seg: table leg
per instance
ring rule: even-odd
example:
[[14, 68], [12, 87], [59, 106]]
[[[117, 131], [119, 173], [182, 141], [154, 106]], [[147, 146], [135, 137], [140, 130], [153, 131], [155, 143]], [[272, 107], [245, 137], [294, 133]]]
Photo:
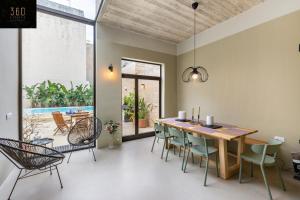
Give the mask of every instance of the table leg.
[[245, 151], [245, 136], [241, 136], [238, 140], [238, 144], [237, 159], [237, 165], [240, 166], [240, 158], [241, 154]]
[[219, 153], [220, 169], [220, 174], [221, 178], [225, 179], [229, 178], [229, 170], [228, 163], [227, 146], [227, 141], [224, 139], [219, 139]]

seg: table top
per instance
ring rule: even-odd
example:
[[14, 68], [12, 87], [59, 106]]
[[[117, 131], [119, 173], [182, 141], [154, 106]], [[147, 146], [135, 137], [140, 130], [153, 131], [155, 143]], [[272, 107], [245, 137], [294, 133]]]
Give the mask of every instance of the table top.
[[[193, 124], [190, 122], [184, 122], [176, 121], [176, 118], [166, 118], [164, 119], [159, 119], [158, 122], [159, 122], [166, 125], [181, 129], [185, 131], [190, 132], [201, 135], [206, 135], [212, 137], [219, 138], [227, 140], [231, 140], [244, 136], [258, 132], [256, 130], [244, 128], [241, 128], [237, 126], [219, 123], [215, 123], [218, 125], [221, 125], [222, 127], [223, 128], [213, 129], [202, 126], [199, 124]], [[205, 122], [201, 120], [202, 121], [200, 121], [203, 125]]]

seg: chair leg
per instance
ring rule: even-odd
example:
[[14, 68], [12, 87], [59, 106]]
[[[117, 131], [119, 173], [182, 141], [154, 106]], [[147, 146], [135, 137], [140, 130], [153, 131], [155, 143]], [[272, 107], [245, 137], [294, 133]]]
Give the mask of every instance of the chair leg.
[[173, 152], [175, 156], [176, 154], [176, 148], [175, 150], [176, 146], [174, 145], [173, 145]]
[[280, 169], [278, 165], [276, 165], [276, 166], [278, 173], [279, 178], [281, 183], [281, 186], [284, 191], [286, 191], [286, 188], [282, 177]]
[[189, 148], [188, 152], [187, 157], [185, 162], [184, 173], [186, 172], [187, 163], [189, 158], [190, 150]]
[[50, 164], [50, 175], [52, 175], [52, 168]]
[[266, 175], [265, 171], [263, 166], [262, 165], [260, 166], [264, 181], [266, 188], [267, 188], [270, 200], [272, 200], [272, 196], [269, 186]]
[[152, 153], [153, 151], [154, 146], [156, 138], [156, 137], [155, 135], [154, 139], [151, 150]]
[[194, 155], [193, 152], [191, 152], [192, 160], [193, 165], [195, 163], [194, 159]]
[[250, 163], [250, 169], [251, 177], [254, 177], [253, 167], [253, 163]]
[[93, 156], [95, 163], [96, 161], [96, 159], [93, 148], [91, 148], [91, 149]]
[[200, 168], [202, 168], [202, 155], [200, 158]]
[[8, 200], [10, 200], [10, 198], [14, 190], [17, 183], [22, 172], [22, 169], [21, 169], [15, 182], [12, 189], [8, 198]]
[[166, 140], [168, 139], [164, 139], [164, 142], [161, 155], [161, 159], [163, 159], [164, 150], [166, 145]]
[[240, 159], [240, 163], [239, 176], [239, 183], [242, 183], [242, 175], [243, 161], [241, 157]]
[[219, 177], [219, 165], [218, 152], [216, 154], [216, 167], [217, 173], [217, 177]]
[[69, 163], [70, 158], [73, 152], [74, 151], [71, 151], [68, 158], [67, 163]]
[[[165, 162], [167, 162], [168, 154], [169, 154], [170, 146], [167, 151], [166, 158], [165, 157]], [[174, 147], [175, 149], [175, 144]]]
[[179, 146], [179, 158], [181, 155], [181, 146]]
[[207, 177], [208, 169], [209, 162], [209, 158], [208, 156], [206, 162], [205, 175], [204, 182], [204, 186], [206, 186]]
[[60, 175], [58, 169], [58, 168], [59, 167], [55, 166], [58, 176], [60, 182], [61, 188], [62, 190], [63, 186]]
[[184, 146], [183, 158], [181, 170], [183, 171], [184, 169], [185, 158], [186, 150], [186, 146]]

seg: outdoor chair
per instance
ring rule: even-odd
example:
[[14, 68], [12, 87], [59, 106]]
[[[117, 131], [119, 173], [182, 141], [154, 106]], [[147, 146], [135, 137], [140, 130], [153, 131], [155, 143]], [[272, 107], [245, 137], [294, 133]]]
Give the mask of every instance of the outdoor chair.
[[184, 132], [178, 129], [171, 127], [169, 127], [168, 130], [170, 137], [168, 138], [169, 142], [169, 148], [168, 148], [165, 160], [167, 162], [169, 152], [171, 144], [173, 147], [174, 153], [175, 155], [175, 147], [179, 147], [179, 158], [181, 153], [181, 148], [184, 148], [184, 152], [181, 169], [183, 170], [185, 157], [186, 149], [186, 148], [188, 144], [188, 140], [187, 142], [186, 136]]
[[83, 149], [81, 148], [91, 149], [92, 153], [93, 153], [94, 161], [96, 161], [96, 160], [93, 148], [94, 144], [99, 137], [101, 133], [102, 129], [102, 124], [101, 120], [95, 117], [88, 117], [80, 120], [73, 126], [72, 127], [67, 137], [68, 143], [72, 146], [72, 150], [69, 156], [67, 163], [69, 163], [73, 150], [78, 148]]
[[241, 154], [240, 162], [239, 181], [241, 184], [242, 182], [242, 176], [243, 160], [250, 162], [251, 177], [253, 177], [253, 164], [258, 165], [259, 165], [262, 173], [264, 182], [267, 189], [270, 200], [272, 200], [272, 196], [267, 179], [265, 171], [265, 167], [276, 167], [280, 181], [282, 189], [285, 191], [286, 189], [283, 181], [278, 163], [278, 152], [280, 147], [282, 143], [281, 141], [273, 139], [272, 139], [267, 143], [269, 144], [255, 144], [251, 146], [251, 150], [252, 151]]
[[62, 134], [68, 133], [70, 128], [69, 124], [68, 126], [69, 121], [64, 120], [63, 116], [61, 112], [52, 112], [52, 114], [54, 121], [56, 125], [56, 128], [54, 130], [54, 134], [52, 135], [56, 135], [59, 130]]
[[193, 154], [201, 156], [200, 165], [201, 168], [202, 166], [202, 157], [206, 157], [206, 161], [204, 183], [203, 185], [206, 186], [207, 176], [209, 164], [209, 160], [210, 156], [215, 155], [216, 160], [216, 164], [217, 176], [219, 176], [218, 159], [218, 150], [214, 145], [214, 139], [208, 139], [204, 137], [196, 136], [190, 135], [192, 134], [187, 134], [188, 146], [188, 152], [185, 164], [184, 171], [185, 173], [186, 171], [187, 163], [188, 161], [190, 152], [195, 153]]
[[65, 156], [61, 153], [53, 149], [44, 146], [36, 145], [11, 139], [0, 138], [0, 152], [11, 162], [20, 170], [17, 178], [15, 182], [8, 198], [9, 200], [13, 192], [18, 181], [22, 179], [43, 173], [48, 172], [52, 175], [52, 168], [56, 169], [60, 183], [61, 188], [63, 188], [62, 182], [60, 176], [57, 166], [62, 163]]
[[163, 158], [164, 150], [166, 145], [166, 141], [169, 137], [170, 136], [168, 132], [167, 132], [165, 127], [158, 123], [154, 123], [154, 131], [155, 133], [154, 140], [152, 145], [151, 152], [153, 152], [154, 146], [157, 139], [157, 143], [158, 142], [160, 138], [161, 139], [164, 141], [162, 150], [161, 155], [161, 159]]

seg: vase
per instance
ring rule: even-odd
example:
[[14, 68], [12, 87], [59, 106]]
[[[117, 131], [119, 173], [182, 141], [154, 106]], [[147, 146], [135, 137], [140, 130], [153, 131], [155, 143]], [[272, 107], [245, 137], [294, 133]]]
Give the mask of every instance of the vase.
[[114, 139], [115, 141], [114, 136], [113, 134], [110, 134], [111, 138], [110, 138], [108, 147], [109, 149], [113, 149], [115, 147], [114, 144]]

